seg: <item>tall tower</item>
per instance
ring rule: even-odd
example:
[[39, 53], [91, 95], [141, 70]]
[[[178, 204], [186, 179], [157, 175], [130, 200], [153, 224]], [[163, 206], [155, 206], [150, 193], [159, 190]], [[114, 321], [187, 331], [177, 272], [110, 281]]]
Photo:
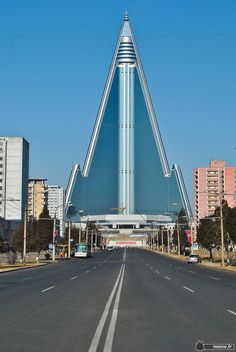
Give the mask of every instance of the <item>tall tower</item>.
[[67, 189], [66, 202], [71, 202], [77, 210], [81, 210], [86, 214], [93, 215], [95, 219], [101, 219], [102, 214], [121, 214], [125, 220], [134, 215], [149, 216], [149, 221], [154, 221], [156, 216], [173, 213], [185, 207], [187, 215], [191, 216], [191, 210], [180, 169], [176, 164], [170, 171], [152, 103], [131, 25], [127, 13], [121, 29], [103, 94], [82, 172], [77, 164], [72, 170]]

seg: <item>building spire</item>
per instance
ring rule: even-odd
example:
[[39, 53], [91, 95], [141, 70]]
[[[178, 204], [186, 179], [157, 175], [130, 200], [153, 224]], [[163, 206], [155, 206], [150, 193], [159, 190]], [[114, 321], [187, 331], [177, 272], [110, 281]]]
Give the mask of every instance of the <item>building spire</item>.
[[129, 21], [128, 12], [127, 11], [125, 12], [124, 21]]

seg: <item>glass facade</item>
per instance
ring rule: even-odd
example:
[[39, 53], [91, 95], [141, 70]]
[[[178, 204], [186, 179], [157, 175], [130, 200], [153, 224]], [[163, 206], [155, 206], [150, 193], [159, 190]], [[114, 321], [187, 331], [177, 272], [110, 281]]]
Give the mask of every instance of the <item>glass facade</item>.
[[124, 215], [139, 214], [158, 215], [178, 211], [183, 207], [189, 215], [191, 211], [183, 182], [177, 167], [169, 170], [156, 119], [152, 107], [151, 102], [131, 28], [126, 20], [121, 31], [102, 100], [89, 147], [83, 171], [78, 171], [68, 187], [67, 201], [71, 202], [77, 210], [83, 210], [84, 214], [96, 215], [105, 214], [118, 214], [122, 208]]

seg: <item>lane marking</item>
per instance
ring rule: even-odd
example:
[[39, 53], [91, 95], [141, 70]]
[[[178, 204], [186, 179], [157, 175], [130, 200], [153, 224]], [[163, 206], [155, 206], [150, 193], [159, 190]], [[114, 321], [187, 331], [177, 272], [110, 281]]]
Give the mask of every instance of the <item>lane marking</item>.
[[169, 263], [169, 266], [172, 266], [174, 264]]
[[152, 268], [152, 266], [148, 266], [150, 267], [151, 270]]
[[89, 271], [88, 269], [85, 273], [85, 274], [89, 273]]
[[123, 262], [125, 262], [126, 258], [126, 248], [125, 248], [123, 256]]
[[191, 292], [194, 293], [195, 291], [185, 286], [182, 286], [182, 287]]
[[171, 278], [167, 276], [163, 276], [168, 280], [172, 279]]
[[112, 347], [115, 330], [118, 313], [118, 311], [120, 299], [122, 288], [124, 276], [125, 269], [125, 265], [124, 265], [122, 274], [119, 285], [115, 300], [115, 304], [114, 305], [111, 319], [105, 343], [103, 352], [110, 352], [112, 351]]
[[99, 342], [101, 337], [102, 332], [107, 318], [111, 304], [116, 291], [123, 269], [124, 264], [122, 264], [121, 268], [118, 275], [117, 279], [111, 293], [107, 302], [104, 310], [95, 332], [91, 343], [89, 348], [88, 352], [96, 352], [98, 347]]
[[236, 316], [236, 312], [235, 312], [231, 310], [227, 310], [228, 312]]
[[148, 266], [147, 262], [146, 265], [147, 266]]
[[193, 274], [196, 274], [196, 272], [190, 270], [189, 272]]
[[75, 276], [70, 279], [71, 280], [73, 280], [77, 278], [79, 276]]
[[159, 274], [159, 271], [158, 270], [154, 271], [158, 274]]
[[42, 293], [54, 288], [56, 286], [53, 286], [49, 287], [41, 291]]
[[96, 266], [92, 268], [95, 270], [96, 268]]
[[214, 280], [219, 280], [219, 278], [210, 276], [208, 277]]

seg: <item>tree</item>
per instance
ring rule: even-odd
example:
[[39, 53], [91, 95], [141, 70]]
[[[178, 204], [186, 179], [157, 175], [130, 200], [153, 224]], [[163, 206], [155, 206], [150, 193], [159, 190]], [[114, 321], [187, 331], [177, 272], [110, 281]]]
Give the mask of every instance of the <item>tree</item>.
[[190, 246], [189, 242], [187, 240], [185, 231], [190, 229], [188, 222], [188, 217], [187, 219], [186, 213], [184, 209], [181, 209], [178, 215], [177, 221], [174, 229], [173, 236], [173, 241], [174, 245], [178, 246], [178, 237], [177, 226], [179, 230], [180, 247], [180, 251], [182, 252], [185, 252], [185, 248]]
[[[210, 255], [210, 259], [213, 259], [212, 252], [213, 247], [221, 247], [221, 227], [220, 223], [221, 223], [220, 219], [221, 215], [220, 207], [218, 206], [215, 210], [213, 215], [201, 219], [200, 224], [197, 230], [197, 241], [205, 248], [209, 251]], [[230, 208], [227, 202], [223, 198], [222, 203], [223, 226], [224, 236], [224, 245], [228, 251], [228, 244], [229, 239], [235, 242], [236, 238], [236, 208]]]
[[18, 227], [14, 236], [13, 241], [13, 247], [15, 250], [20, 252], [23, 253], [23, 247], [24, 231], [24, 225], [22, 222]]
[[39, 216], [39, 221], [38, 219], [37, 224], [36, 228], [37, 228], [35, 235], [36, 235], [35, 243], [36, 249], [39, 253], [41, 250], [45, 250], [48, 249], [48, 243], [52, 243], [53, 229], [53, 219], [51, 219], [47, 206], [45, 205], [42, 212]]
[[[75, 225], [71, 225], [71, 239], [73, 239], [72, 244], [73, 242], [73, 246], [74, 244], [79, 242], [79, 227], [78, 229]], [[67, 226], [65, 231], [65, 235], [63, 239], [63, 243], [67, 244], [68, 242], [68, 233], [69, 227]]]
[[220, 244], [220, 235], [218, 229], [218, 222], [214, 221], [216, 220], [213, 214], [212, 216], [208, 217], [205, 218], [200, 221], [200, 224], [197, 230], [197, 242], [203, 246], [203, 247], [209, 251], [209, 259], [212, 260], [213, 258], [212, 252], [213, 248]]

